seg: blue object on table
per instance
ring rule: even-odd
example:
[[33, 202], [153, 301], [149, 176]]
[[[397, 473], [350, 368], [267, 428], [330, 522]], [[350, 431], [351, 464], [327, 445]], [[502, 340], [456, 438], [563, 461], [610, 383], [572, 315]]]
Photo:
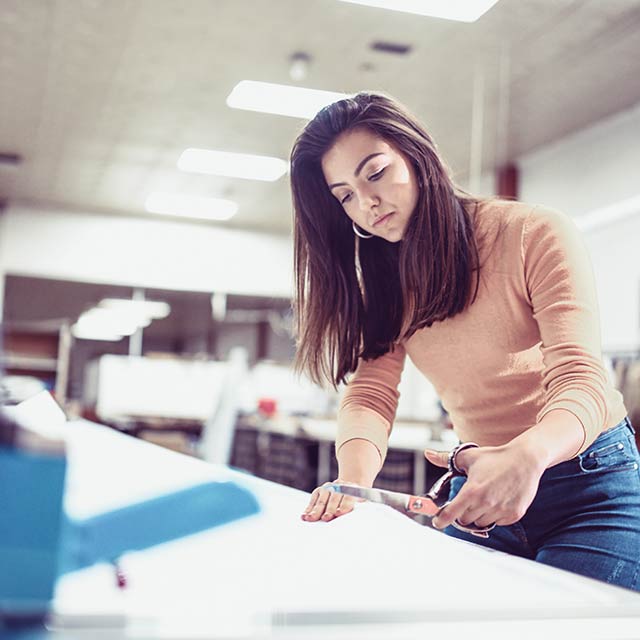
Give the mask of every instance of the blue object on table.
[[233, 482], [208, 482], [81, 520], [70, 519], [63, 512], [63, 500], [67, 462], [63, 442], [52, 445], [52, 440], [40, 439], [16, 422], [0, 406], [0, 637], [5, 633], [4, 621], [13, 620], [40, 620], [46, 615], [53, 597], [56, 578], [62, 573], [86, 567], [98, 562], [116, 562], [121, 555], [197, 533], [260, 512], [258, 502], [251, 492]]
[[28, 617], [45, 612], [51, 599], [58, 570], [58, 556], [60, 544], [63, 496], [66, 462], [64, 455], [54, 455], [29, 451], [2, 445], [0, 449], [0, 613]]
[[259, 512], [259, 505], [253, 494], [233, 482], [226, 481], [201, 484], [82, 520], [65, 520], [60, 572], [63, 573], [89, 566], [98, 562], [114, 562], [125, 553], [144, 549], [185, 536], [197, 533]]

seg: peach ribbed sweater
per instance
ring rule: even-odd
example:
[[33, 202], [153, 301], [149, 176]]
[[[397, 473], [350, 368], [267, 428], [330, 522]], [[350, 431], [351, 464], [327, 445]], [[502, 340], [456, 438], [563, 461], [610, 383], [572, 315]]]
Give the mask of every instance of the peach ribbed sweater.
[[480, 251], [481, 277], [477, 300], [462, 313], [423, 329], [385, 355], [369, 362], [361, 361], [347, 385], [338, 414], [337, 450], [346, 441], [359, 437], [371, 441], [385, 458], [388, 435], [393, 425], [398, 399], [397, 388], [406, 355], [435, 387], [461, 441], [474, 441], [483, 446], [504, 444], [538, 422], [550, 410], [560, 408], [570, 411], [581, 421], [585, 431], [584, 451], [600, 433], [621, 421], [627, 415], [621, 394], [612, 386], [601, 361], [599, 314], [591, 264], [579, 230], [568, 216], [552, 210], [514, 202], [497, 201], [481, 204], [472, 217]]

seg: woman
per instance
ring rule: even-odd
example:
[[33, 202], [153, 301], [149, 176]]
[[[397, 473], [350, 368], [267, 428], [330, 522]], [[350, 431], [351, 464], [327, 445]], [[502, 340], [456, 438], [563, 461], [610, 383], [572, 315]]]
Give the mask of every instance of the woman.
[[[407, 354], [435, 387], [462, 442], [474, 441], [480, 447], [463, 449], [455, 460], [468, 476], [451, 488], [450, 501], [433, 522], [448, 534], [633, 589], [640, 589], [640, 462], [622, 397], [610, 384], [601, 361], [598, 311], [591, 266], [579, 233], [567, 216], [538, 206], [469, 196], [455, 187], [427, 131], [401, 104], [381, 94], [362, 93], [324, 108], [303, 130], [292, 149], [291, 180], [295, 217], [296, 318], [298, 338], [297, 367], [317, 382], [348, 383], [339, 410], [336, 449], [340, 481], [371, 486], [384, 460], [398, 399], [397, 387]], [[308, 521], [330, 520], [353, 510], [353, 499], [317, 488], [302, 518]], [[454, 521], [483, 527], [497, 525], [483, 542], [451, 526]], [[446, 467], [447, 452], [425, 451], [431, 463]]]

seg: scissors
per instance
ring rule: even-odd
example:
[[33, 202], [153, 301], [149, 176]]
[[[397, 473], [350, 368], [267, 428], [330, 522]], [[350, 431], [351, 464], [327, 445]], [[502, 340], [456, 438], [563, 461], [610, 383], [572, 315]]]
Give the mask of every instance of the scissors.
[[[387, 505], [406, 515], [423, 515], [428, 517], [428, 525], [432, 526], [432, 520], [448, 502], [451, 481], [456, 477], [466, 477], [466, 473], [455, 464], [456, 457], [462, 450], [473, 447], [478, 447], [476, 443], [468, 442], [458, 446], [451, 451], [448, 458], [448, 471], [436, 481], [429, 491], [424, 496], [415, 496], [410, 494], [335, 482], [324, 486], [328, 490], [333, 492], [356, 497], [369, 501]], [[488, 538], [491, 530], [495, 527], [495, 523], [482, 527], [473, 524], [463, 525], [456, 520], [452, 525], [461, 531], [483, 538]]]

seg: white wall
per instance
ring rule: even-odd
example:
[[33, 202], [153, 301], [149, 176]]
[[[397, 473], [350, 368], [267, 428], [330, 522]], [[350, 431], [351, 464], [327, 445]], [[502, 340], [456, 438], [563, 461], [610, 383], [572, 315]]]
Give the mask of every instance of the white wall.
[[615, 115], [592, 126], [518, 159], [520, 171], [520, 196], [522, 200], [546, 203], [571, 215], [578, 216], [640, 194], [640, 103], [633, 108]]
[[221, 291], [241, 294], [289, 297], [292, 293], [292, 239], [287, 237], [176, 221], [76, 213], [58, 210], [41, 210], [13, 204], [0, 217], [0, 277], [7, 273], [100, 283], [194, 291]]
[[597, 283], [602, 323], [603, 347], [605, 351], [640, 350], [640, 210], [635, 215], [598, 230], [586, 234], [587, 242], [591, 252]]
[[[527, 202], [544, 204], [578, 218], [595, 210], [640, 196], [640, 104], [630, 109], [519, 159], [520, 177], [520, 199]], [[605, 352], [640, 348], [640, 210], [633, 215], [586, 232], [585, 237], [591, 253], [598, 290], [602, 323], [602, 339]]]

